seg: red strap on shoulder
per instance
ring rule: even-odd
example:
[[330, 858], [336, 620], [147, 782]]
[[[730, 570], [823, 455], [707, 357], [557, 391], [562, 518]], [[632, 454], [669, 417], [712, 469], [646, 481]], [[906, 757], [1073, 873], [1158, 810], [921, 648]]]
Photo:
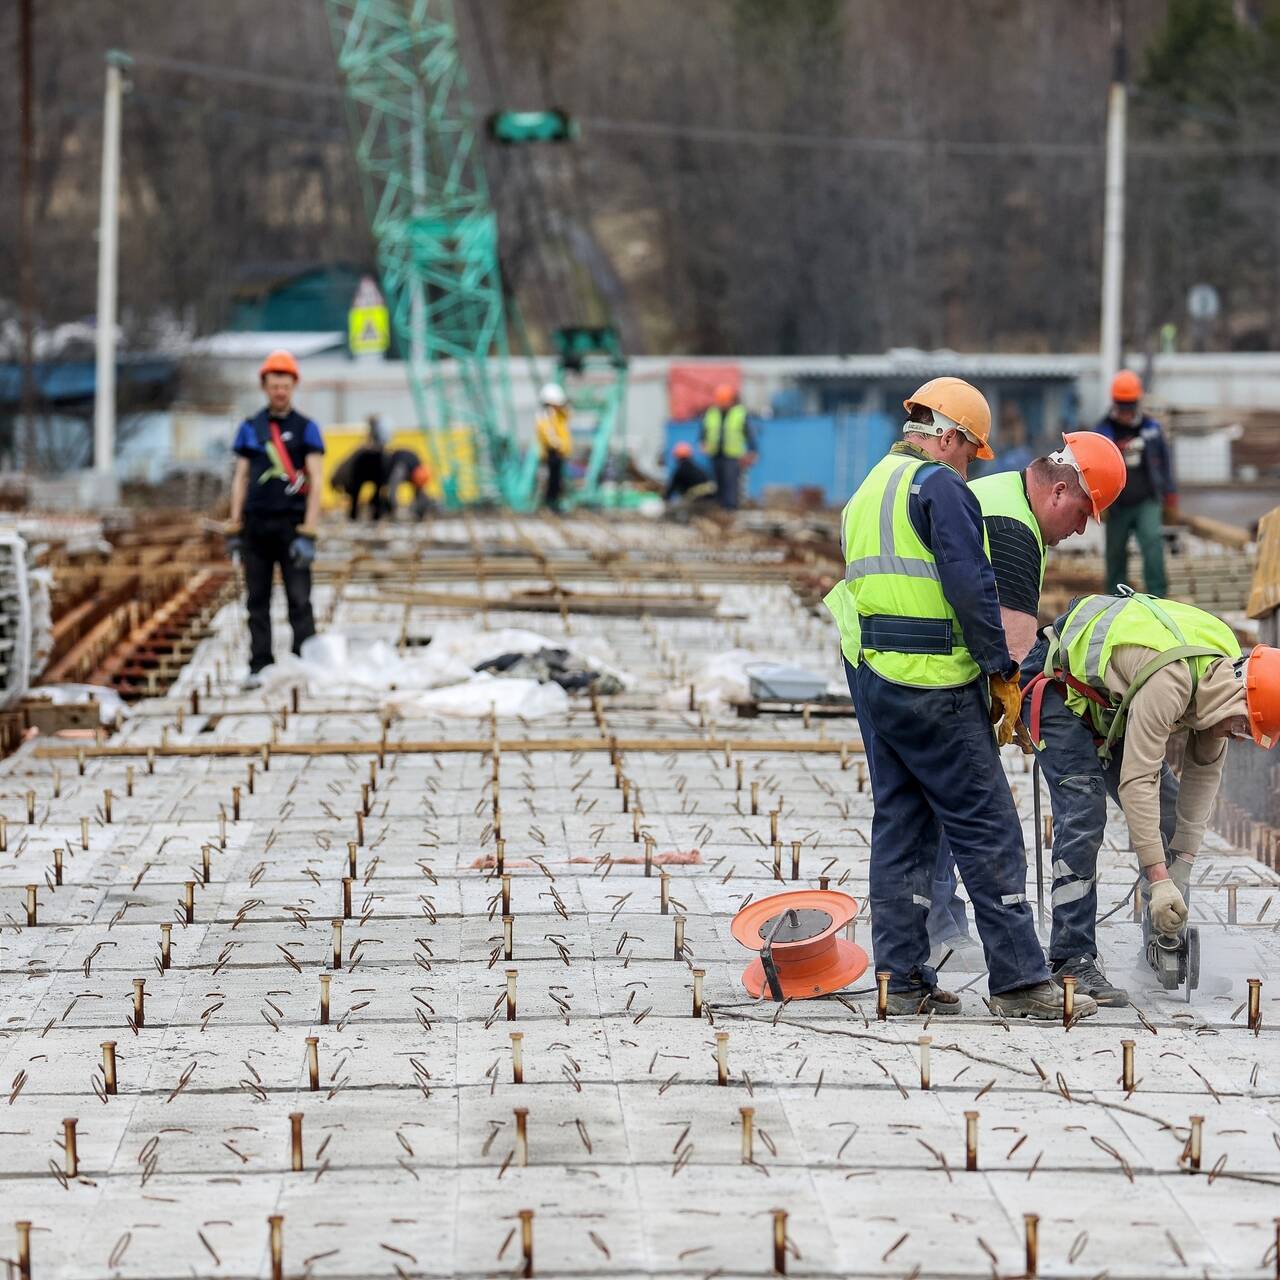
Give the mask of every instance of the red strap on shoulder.
[[278, 425], [274, 419], [269, 419], [269, 430], [282, 466], [288, 478], [287, 488], [290, 493], [305, 493], [307, 488], [307, 481], [306, 476], [299, 473], [290, 455], [281, 435]]

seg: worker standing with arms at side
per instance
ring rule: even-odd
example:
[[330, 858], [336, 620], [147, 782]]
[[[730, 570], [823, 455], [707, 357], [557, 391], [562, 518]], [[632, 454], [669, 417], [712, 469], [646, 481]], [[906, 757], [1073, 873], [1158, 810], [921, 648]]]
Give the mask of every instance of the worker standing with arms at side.
[[[1126, 482], [1126, 467], [1117, 446], [1094, 431], [1064, 433], [1062, 450], [1032, 460], [1025, 470], [1008, 470], [986, 475], [969, 483], [981, 509], [991, 565], [995, 577], [1006, 644], [1014, 661], [1021, 662], [1036, 643], [1039, 607], [1048, 549], [1085, 530], [1090, 515], [1097, 519], [1116, 499]], [[930, 943], [935, 949], [962, 945], [969, 938], [964, 901], [958, 897], [954, 862], [944, 839], [940, 848], [929, 919]], [[1096, 997], [1105, 984], [1100, 975], [1068, 963], [1062, 971], [1077, 977], [1077, 990]], [[1045, 764], [1051, 787], [1058, 781]]]
[[300, 372], [292, 354], [280, 349], [267, 356], [258, 373], [269, 403], [258, 414], [242, 423], [232, 445], [236, 460], [232, 483], [230, 519], [226, 531], [227, 552], [242, 561], [246, 587], [251, 652], [246, 689], [261, 685], [260, 672], [272, 663], [271, 597], [275, 568], [279, 564], [285, 590], [294, 654], [300, 653], [303, 642], [315, 634], [311, 602], [311, 566], [315, 557], [322, 482], [323, 437], [317, 424], [298, 413], [291, 403]]
[[[970, 896], [986, 958], [993, 1013], [1006, 1017], [1061, 1018], [1064, 992], [1051, 981], [1026, 898], [1026, 861], [1017, 811], [1001, 765], [998, 744], [1012, 740], [1019, 710], [1018, 668], [1005, 643], [994, 576], [986, 553], [979, 503], [964, 481], [975, 458], [991, 458], [989, 405], [977, 389], [958, 378], [936, 378], [908, 398], [904, 437], [871, 472], [842, 513], [846, 576], [825, 598], [839, 626], [846, 671], [863, 738], [874, 799], [869, 896], [876, 970], [889, 971], [889, 1013], [959, 1013], [959, 996], [940, 990], [929, 957], [927, 920], [940, 831], [946, 834]], [[1097, 1012], [1094, 1002], [1083, 996], [1075, 1005], [1080, 1016]]]
[[544, 497], [544, 505], [553, 512], [559, 512], [562, 497], [564, 465], [573, 452], [566, 392], [558, 383], [547, 383], [541, 388], [540, 397], [542, 408], [535, 422], [536, 440], [547, 469]]
[[1125, 459], [1129, 479], [1123, 493], [1111, 509], [1106, 522], [1105, 572], [1108, 592], [1129, 579], [1127, 560], [1130, 535], [1136, 536], [1141, 554], [1145, 591], [1162, 597], [1167, 590], [1162, 521], [1176, 517], [1177, 497], [1170, 448], [1159, 423], [1141, 412], [1142, 382], [1132, 370], [1120, 370], [1112, 381], [1110, 410], [1094, 430], [1117, 443]]
[[[1249, 738], [1271, 748], [1280, 732], [1280, 650], [1259, 644], [1244, 658], [1232, 628], [1200, 608], [1123, 590], [1122, 595], [1090, 595], [1076, 601], [1033, 650], [1024, 669], [1042, 668], [1027, 685], [1027, 720], [1049, 782], [1055, 829], [1051, 960], [1080, 975], [1080, 990], [1092, 986], [1078, 959], [1096, 959], [1096, 863], [1105, 828], [1107, 793], [1122, 806], [1139, 865], [1144, 904], [1143, 939], [1149, 960], [1154, 945], [1176, 950], [1187, 920], [1191, 868], [1221, 782], [1229, 737]], [[1180, 780], [1175, 779], [1164, 758], [1171, 737], [1188, 733]], [[1104, 1003], [1125, 1005], [1128, 993], [1114, 990]]]
[[724, 383], [715, 389], [713, 404], [705, 411], [702, 427], [702, 449], [712, 463], [719, 505], [724, 510], [733, 511], [739, 508], [743, 466], [750, 467], [757, 450], [757, 440], [755, 428], [732, 386]]

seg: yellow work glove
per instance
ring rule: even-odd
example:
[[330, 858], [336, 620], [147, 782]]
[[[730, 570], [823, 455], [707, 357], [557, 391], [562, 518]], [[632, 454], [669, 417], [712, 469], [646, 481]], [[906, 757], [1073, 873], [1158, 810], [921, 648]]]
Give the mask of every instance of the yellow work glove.
[[1177, 936], [1188, 918], [1188, 910], [1182, 894], [1170, 877], [1153, 882], [1150, 887], [1149, 909], [1152, 926], [1157, 933], [1168, 936]]
[[991, 701], [991, 720], [995, 729], [998, 746], [1003, 747], [1014, 740], [1015, 728], [1019, 722], [1021, 703], [1021, 692], [1017, 678], [1009, 679], [993, 673], [989, 678]]

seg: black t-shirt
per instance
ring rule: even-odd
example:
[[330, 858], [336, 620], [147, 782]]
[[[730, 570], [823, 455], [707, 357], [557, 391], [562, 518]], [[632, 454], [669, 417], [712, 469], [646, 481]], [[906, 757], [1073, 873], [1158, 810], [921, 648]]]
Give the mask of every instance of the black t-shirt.
[[1122, 425], [1110, 418], [1110, 423], [1115, 435], [1115, 442], [1125, 460], [1127, 477], [1125, 485], [1115, 500], [1117, 506], [1127, 507], [1148, 501], [1155, 497], [1150, 470], [1145, 463], [1146, 442], [1141, 433], [1142, 421], [1129, 425]]
[[1039, 545], [1033, 533], [1024, 523], [1009, 516], [985, 516], [984, 520], [989, 544], [991, 564], [995, 575], [1000, 604], [1004, 608], [1036, 617], [1038, 612], [1041, 582], [1041, 555]]
[[[288, 515], [299, 520], [305, 517], [306, 497], [304, 489], [291, 486], [281, 459], [276, 458], [270, 427], [273, 420], [266, 408], [241, 424], [233, 445], [233, 453], [248, 460], [250, 467], [249, 483], [244, 508], [244, 516]], [[305, 460], [310, 453], [324, 453], [323, 438], [318, 425], [291, 409], [284, 417], [274, 419], [290, 461], [296, 473], [305, 476]]]

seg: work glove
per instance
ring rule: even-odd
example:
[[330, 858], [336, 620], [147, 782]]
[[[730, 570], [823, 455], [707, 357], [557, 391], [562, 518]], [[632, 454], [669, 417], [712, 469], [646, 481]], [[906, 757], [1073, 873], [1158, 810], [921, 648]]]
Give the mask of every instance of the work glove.
[[989, 681], [991, 700], [991, 721], [995, 729], [998, 746], [1002, 747], [1013, 741], [1019, 720], [1021, 704], [1021, 691], [1017, 678], [1010, 679], [998, 674], [990, 674]]
[[1178, 498], [1175, 493], [1165, 494], [1163, 500], [1163, 519], [1165, 523], [1174, 524], [1180, 521]]
[[314, 537], [300, 532], [295, 535], [289, 547], [289, 555], [292, 563], [300, 567], [309, 567], [314, 561], [316, 554], [316, 545]]
[[1157, 933], [1168, 936], [1177, 936], [1188, 919], [1188, 910], [1182, 894], [1172, 879], [1166, 878], [1150, 884], [1149, 910], [1152, 926]]
[[227, 555], [233, 562], [241, 559], [243, 543], [243, 535], [241, 527], [228, 525], [224, 530], [224, 544]]

